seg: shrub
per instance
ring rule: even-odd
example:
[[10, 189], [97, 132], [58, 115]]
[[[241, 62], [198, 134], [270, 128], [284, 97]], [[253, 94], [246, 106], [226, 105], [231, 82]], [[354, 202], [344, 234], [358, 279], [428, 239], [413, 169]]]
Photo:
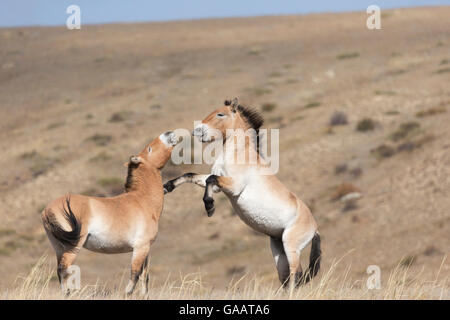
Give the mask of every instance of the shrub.
[[359, 168], [354, 168], [351, 170], [350, 171], [350, 175], [354, 178], [356, 178], [362, 175], [363, 171], [362, 169], [358, 167]]
[[391, 110], [384, 113], [387, 115], [398, 115], [401, 113], [395, 110]]
[[377, 90], [373, 93], [375, 93], [375, 95], [383, 95], [392, 96], [396, 94], [394, 91], [386, 90]]
[[390, 138], [394, 141], [398, 141], [406, 138], [411, 136], [417, 132], [421, 125], [417, 122], [411, 121], [412, 122], [407, 122], [400, 125], [400, 126], [396, 131], [391, 134]]
[[423, 254], [427, 256], [431, 256], [437, 254], [441, 253], [440, 252], [439, 249], [438, 249], [432, 245], [428, 246], [424, 251]]
[[132, 112], [127, 110], [123, 110], [123, 111], [116, 112], [112, 114], [109, 120], [109, 122], [120, 122], [125, 121], [129, 119], [133, 113]]
[[362, 132], [370, 131], [375, 129], [375, 121], [369, 118], [364, 118], [357, 123], [356, 130]]
[[320, 106], [322, 104], [319, 102], [311, 102], [307, 104], [306, 104], [304, 108], [306, 109], [313, 108]]
[[38, 157], [39, 157], [39, 155], [36, 150], [31, 150], [33, 151], [29, 151], [24, 153], [19, 157], [24, 160], [34, 159]]
[[43, 174], [53, 167], [56, 161], [56, 160], [50, 158], [42, 155], [35, 150], [32, 150], [32, 151], [24, 153], [20, 156], [20, 159], [24, 160], [28, 165], [30, 171], [33, 177], [36, 177], [42, 174]]
[[340, 174], [346, 172], [348, 168], [347, 164], [340, 164], [335, 167], [335, 174]]
[[339, 60], [350, 59], [359, 57], [359, 53], [357, 52], [350, 52], [348, 53], [344, 53], [337, 56], [338, 61]]
[[424, 117], [431, 116], [446, 112], [446, 108], [444, 107], [435, 107], [424, 110], [423, 110], [416, 113], [416, 116], [420, 118]]
[[246, 268], [243, 266], [234, 266], [230, 268], [228, 268], [226, 273], [228, 276], [232, 276], [241, 275], [244, 273]]
[[344, 125], [348, 124], [347, 114], [346, 116], [346, 114], [342, 112], [337, 111], [331, 116], [330, 120], [330, 124], [331, 126]]
[[374, 154], [379, 158], [387, 158], [392, 156], [395, 154], [395, 150], [393, 147], [383, 144], [372, 150], [370, 151]]
[[257, 49], [252, 49], [248, 51], [248, 55], [258, 56], [261, 52], [261, 50]]
[[269, 74], [269, 77], [280, 77], [283, 75], [281, 73], [277, 72], [273, 72]]
[[112, 136], [110, 135], [100, 134], [96, 134], [86, 139], [86, 141], [95, 143], [98, 146], [105, 146], [111, 142], [112, 140]]
[[0, 229], [0, 237], [2, 237], [12, 235], [16, 233], [16, 231], [12, 229]]
[[254, 95], [259, 96], [267, 94], [270, 94], [272, 91], [270, 89], [264, 88], [254, 88], [253, 91]]
[[35, 161], [30, 167], [30, 171], [31, 171], [33, 177], [36, 177], [47, 172], [47, 171], [53, 167], [53, 162], [51, 159], [47, 158], [39, 158], [41, 159]]
[[357, 204], [355, 200], [349, 200], [351, 201], [346, 201], [343, 208], [342, 207], [342, 212], [345, 212], [354, 210], [358, 208]]
[[422, 137], [411, 141], [407, 141], [402, 143], [397, 147], [397, 151], [401, 152], [402, 151], [408, 151], [410, 152], [421, 147], [425, 144], [434, 140], [435, 138], [433, 135], [429, 134], [430, 135], [425, 135]]
[[386, 73], [387, 76], [395, 76], [403, 74], [409, 71], [405, 70], [406, 69], [397, 69], [395, 70], [391, 70], [387, 72]]
[[274, 110], [275, 108], [276, 110], [277, 105], [274, 103], [264, 103], [262, 106], [262, 111], [266, 112], [270, 112]]
[[65, 121], [60, 121], [62, 122], [57, 122], [49, 124], [47, 127], [48, 130], [57, 129], [55, 128], [61, 127], [65, 125]]
[[443, 68], [436, 71], [437, 74], [441, 74], [450, 72], [450, 68]]

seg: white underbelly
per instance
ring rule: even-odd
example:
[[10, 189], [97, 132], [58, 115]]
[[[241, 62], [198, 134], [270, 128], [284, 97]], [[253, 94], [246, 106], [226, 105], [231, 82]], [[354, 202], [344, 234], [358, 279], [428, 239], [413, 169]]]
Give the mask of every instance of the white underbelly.
[[133, 249], [132, 245], [128, 241], [113, 239], [115, 238], [105, 236], [100, 234], [88, 234], [84, 247], [89, 250], [96, 252], [105, 253], [122, 253], [131, 252]]
[[85, 248], [92, 251], [106, 253], [123, 253], [132, 251], [134, 243], [136, 231], [128, 226], [125, 226], [121, 229], [116, 226], [111, 225], [108, 220], [103, 217], [97, 216], [99, 217], [93, 217], [88, 228], [88, 235], [84, 245]]
[[297, 209], [281, 201], [264, 188], [247, 186], [241, 193], [239, 196], [231, 197], [230, 200], [234, 209], [241, 219], [248, 225], [257, 231], [261, 232], [274, 237], [281, 237], [284, 230], [295, 218]]

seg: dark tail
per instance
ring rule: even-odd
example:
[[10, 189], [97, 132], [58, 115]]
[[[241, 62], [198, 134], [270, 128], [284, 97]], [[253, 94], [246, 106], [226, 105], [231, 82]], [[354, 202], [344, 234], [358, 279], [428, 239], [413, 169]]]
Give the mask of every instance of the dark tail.
[[45, 223], [46, 223], [52, 235], [59, 241], [63, 244], [67, 246], [75, 247], [78, 245], [81, 235], [81, 225], [71, 209], [70, 204], [70, 198], [66, 198], [67, 209], [63, 207], [63, 211], [65, 219], [67, 220], [71, 228], [71, 231], [67, 231], [63, 229], [56, 221], [57, 220], [52, 219], [47, 216]]
[[320, 268], [321, 258], [321, 240], [320, 235], [317, 231], [312, 239], [312, 241], [310, 255], [310, 260], [309, 264], [308, 271], [305, 276], [304, 281], [305, 284], [309, 282], [312, 278], [316, 276]]

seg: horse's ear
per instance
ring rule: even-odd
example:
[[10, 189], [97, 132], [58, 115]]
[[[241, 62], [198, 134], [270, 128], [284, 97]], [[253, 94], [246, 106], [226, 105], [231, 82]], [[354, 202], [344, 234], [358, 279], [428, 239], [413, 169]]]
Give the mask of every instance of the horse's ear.
[[130, 159], [130, 163], [136, 165], [142, 162], [142, 158], [138, 156], [131, 156]]
[[230, 110], [234, 113], [235, 113], [239, 104], [238, 102], [238, 98], [236, 97], [232, 100], [227, 100], [225, 101], [225, 105], [230, 107]]

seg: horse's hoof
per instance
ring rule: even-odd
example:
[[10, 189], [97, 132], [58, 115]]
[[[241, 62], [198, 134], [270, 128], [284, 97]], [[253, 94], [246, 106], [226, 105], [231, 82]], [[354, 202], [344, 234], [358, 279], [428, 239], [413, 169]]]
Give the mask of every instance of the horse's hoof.
[[215, 210], [215, 208], [213, 207], [209, 210], [207, 210], [207, 214], [209, 218], [210, 217], [214, 214]]
[[164, 187], [164, 194], [169, 193], [173, 191], [175, 187], [173, 181], [168, 181], [168, 182], [164, 184], [163, 189]]
[[205, 207], [205, 208], [207, 212], [208, 217], [211, 217], [214, 213], [215, 209], [214, 204], [214, 200], [211, 198], [205, 198], [203, 199]]

